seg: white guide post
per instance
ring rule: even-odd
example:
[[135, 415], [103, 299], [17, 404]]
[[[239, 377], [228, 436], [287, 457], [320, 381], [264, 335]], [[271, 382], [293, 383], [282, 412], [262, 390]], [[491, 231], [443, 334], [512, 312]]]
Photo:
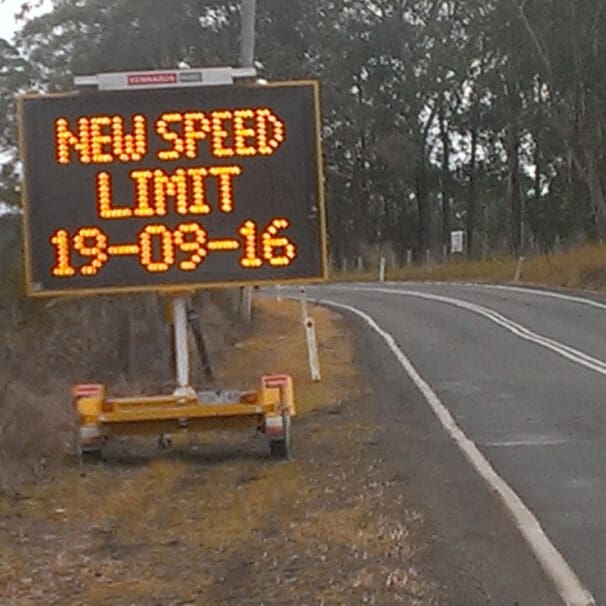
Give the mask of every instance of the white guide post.
[[384, 283], [385, 279], [386, 265], [386, 261], [385, 257], [381, 257], [380, 261], [379, 274], [379, 281]]
[[177, 386], [176, 395], [185, 395], [191, 391], [189, 384], [189, 370], [190, 372], [187, 326], [187, 317], [186, 298], [182, 296], [173, 299], [173, 317], [175, 344], [176, 370], [176, 378]]
[[311, 380], [315, 382], [321, 381], [321, 376], [319, 359], [314, 320], [309, 316], [304, 323], [308, 353], [308, 358], [310, 370]]
[[306, 291], [305, 287], [300, 287], [299, 290], [300, 298], [301, 316], [301, 320], [304, 325], [308, 318], [308, 313], [307, 300]]
[[514, 276], [513, 281], [518, 283], [521, 277], [522, 269], [525, 258], [526, 257], [520, 256], [518, 259]]

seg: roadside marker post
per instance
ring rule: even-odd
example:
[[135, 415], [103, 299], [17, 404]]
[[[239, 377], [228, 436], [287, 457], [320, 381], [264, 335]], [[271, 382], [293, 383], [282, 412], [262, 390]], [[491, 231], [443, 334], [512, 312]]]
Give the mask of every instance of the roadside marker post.
[[521, 276], [523, 264], [525, 260], [525, 256], [520, 256], [518, 259], [516, 267], [515, 274], [513, 280], [515, 282], [519, 282]]
[[321, 375], [320, 366], [316, 335], [314, 318], [308, 317], [304, 323], [308, 353], [308, 357], [311, 379], [313, 382], [317, 382], [321, 381]]
[[379, 279], [380, 283], [385, 281], [386, 267], [386, 261], [385, 257], [381, 257], [380, 261], [379, 272]]
[[307, 295], [305, 287], [300, 287], [299, 292], [299, 296], [301, 312], [301, 321], [305, 331], [307, 349], [311, 380], [317, 382], [321, 380], [320, 367], [314, 319], [308, 315], [308, 306]]
[[308, 317], [308, 313], [307, 296], [305, 287], [300, 287], [299, 291], [299, 295], [301, 312], [301, 320], [304, 325]]

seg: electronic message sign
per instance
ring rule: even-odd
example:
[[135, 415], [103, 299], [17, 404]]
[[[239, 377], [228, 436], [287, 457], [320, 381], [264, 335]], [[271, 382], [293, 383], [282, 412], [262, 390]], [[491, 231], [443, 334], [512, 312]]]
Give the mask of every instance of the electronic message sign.
[[319, 119], [318, 87], [316, 82], [289, 82], [262, 86], [227, 86], [116, 91], [23, 97], [19, 100], [24, 181], [24, 215], [27, 287], [30, 295], [53, 295], [145, 290], [175, 290], [208, 286], [321, 281], [326, 277], [326, 249]]

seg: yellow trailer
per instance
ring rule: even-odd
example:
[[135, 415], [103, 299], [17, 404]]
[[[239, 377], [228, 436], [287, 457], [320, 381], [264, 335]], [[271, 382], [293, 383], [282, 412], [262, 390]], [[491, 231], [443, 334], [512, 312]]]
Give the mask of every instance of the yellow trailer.
[[164, 396], [111, 398], [107, 396], [105, 386], [101, 384], [80, 384], [73, 387], [74, 406], [78, 416], [78, 424], [76, 449], [79, 462], [87, 459], [100, 457], [104, 445], [114, 436], [157, 435], [162, 445], [168, 435], [183, 432], [197, 432], [219, 429], [253, 429], [265, 435], [272, 455], [281, 458], [291, 458], [291, 419], [296, 413], [292, 378], [286, 374], [262, 376], [258, 390], [251, 391], [224, 390], [195, 392], [187, 391]]

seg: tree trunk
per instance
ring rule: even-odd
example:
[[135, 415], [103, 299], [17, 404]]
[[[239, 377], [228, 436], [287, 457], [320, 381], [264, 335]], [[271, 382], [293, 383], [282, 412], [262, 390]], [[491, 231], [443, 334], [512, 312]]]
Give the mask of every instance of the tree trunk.
[[418, 223], [417, 226], [417, 243], [416, 260], [420, 261], [425, 258], [426, 251], [429, 247], [429, 193], [427, 181], [427, 173], [424, 155], [418, 162], [415, 173], [415, 190], [417, 202]]
[[[535, 141], [534, 160], [535, 169], [534, 186], [534, 195], [536, 204], [538, 209], [541, 202], [542, 193], [541, 191], [542, 187], [541, 180], [541, 150], [538, 130], [533, 136]], [[542, 250], [544, 244], [540, 235], [540, 233], [533, 233], [535, 240], [539, 242]]]
[[442, 244], [446, 252], [446, 256], [450, 255], [451, 210], [450, 205], [450, 145], [448, 127], [443, 109], [441, 106], [439, 119], [440, 125], [440, 136], [443, 148], [441, 175], [441, 182], [442, 222]]
[[574, 236], [584, 235], [588, 227], [590, 216], [590, 197], [586, 182], [580, 173], [578, 165], [571, 156], [573, 155], [569, 153], [568, 170], [568, 180], [569, 196], [572, 202], [573, 216], [573, 230]]
[[593, 219], [598, 235], [602, 236], [606, 235], [606, 200], [602, 181], [599, 172], [596, 168], [596, 161], [595, 152], [590, 149], [585, 149], [585, 178], [589, 193], [591, 202], [591, 210]]
[[510, 250], [514, 255], [518, 255], [521, 249], [522, 223], [522, 208], [519, 181], [519, 142], [517, 133], [512, 119], [507, 126], [506, 140], [508, 172], [507, 187], [511, 213], [510, 236]]
[[477, 110], [474, 108], [474, 116], [471, 133], [471, 156], [469, 170], [469, 182], [467, 206], [466, 220], [467, 242], [467, 251], [468, 257], [472, 257], [475, 252], [475, 242], [477, 199], [476, 176], [477, 168], [476, 164], [478, 141]]

